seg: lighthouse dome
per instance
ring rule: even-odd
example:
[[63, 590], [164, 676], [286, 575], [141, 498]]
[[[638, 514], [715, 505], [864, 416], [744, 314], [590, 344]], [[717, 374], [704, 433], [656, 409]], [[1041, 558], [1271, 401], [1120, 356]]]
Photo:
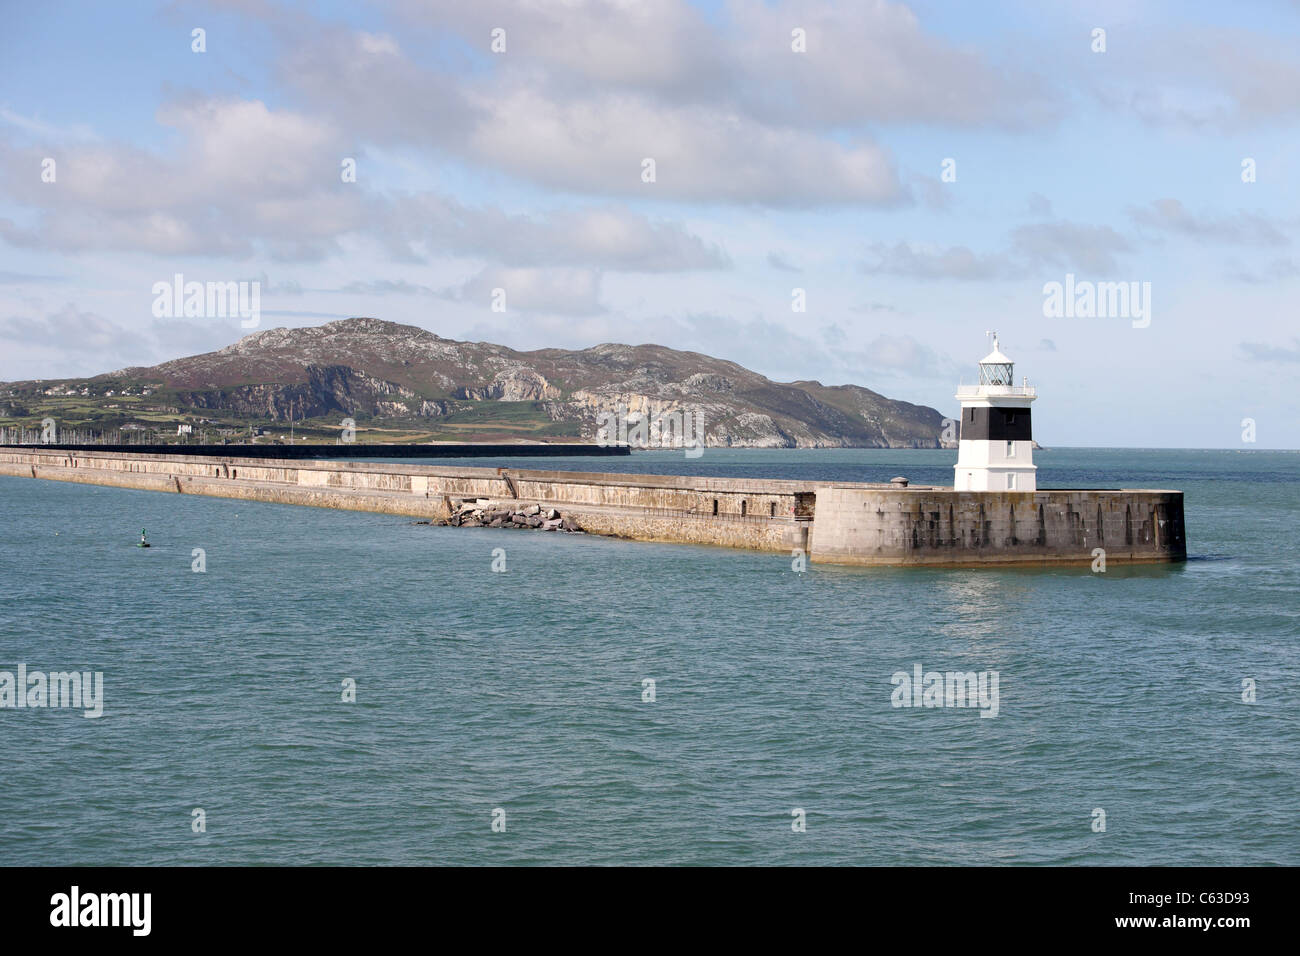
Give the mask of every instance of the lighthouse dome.
[[1000, 351], [997, 334], [993, 332], [993, 350], [980, 361], [980, 379], [981, 385], [997, 385], [1010, 386], [1013, 382], [1014, 363], [1011, 359]]

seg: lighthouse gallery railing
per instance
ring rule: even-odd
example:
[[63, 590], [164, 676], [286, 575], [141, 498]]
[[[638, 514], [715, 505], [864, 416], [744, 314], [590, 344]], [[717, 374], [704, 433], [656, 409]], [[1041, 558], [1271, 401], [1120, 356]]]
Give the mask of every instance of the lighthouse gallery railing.
[[1036, 397], [1036, 386], [976, 385], [963, 385], [958, 387], [956, 395], [958, 398], [969, 397]]

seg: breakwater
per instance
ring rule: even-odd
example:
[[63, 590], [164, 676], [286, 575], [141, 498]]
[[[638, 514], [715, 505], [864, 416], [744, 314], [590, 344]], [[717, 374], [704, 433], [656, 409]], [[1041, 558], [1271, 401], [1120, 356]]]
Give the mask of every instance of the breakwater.
[[644, 475], [381, 463], [143, 454], [42, 448], [0, 448], [0, 474], [150, 490], [397, 514], [445, 522], [466, 511], [518, 513], [521, 507], [555, 510], [586, 532], [643, 540], [707, 544], [772, 551], [801, 550], [814, 561], [872, 565], [1088, 564], [1100, 547], [1109, 563], [1173, 562], [1186, 558], [1182, 492], [1164, 490], [1041, 490], [1029, 492], [973, 492], [935, 486]]
[[[449, 458], [625, 456], [631, 453], [627, 445], [601, 445], [580, 443], [490, 444], [484, 443], [380, 444], [350, 442], [338, 444], [296, 444], [292, 445], [258, 444], [111, 444], [105, 445], [41, 444], [41, 450], [73, 452], [97, 452], [194, 457], [233, 457], [290, 460], [358, 458], [413, 458], [426, 459]], [[38, 446], [0, 445], [0, 449], [31, 449]]]

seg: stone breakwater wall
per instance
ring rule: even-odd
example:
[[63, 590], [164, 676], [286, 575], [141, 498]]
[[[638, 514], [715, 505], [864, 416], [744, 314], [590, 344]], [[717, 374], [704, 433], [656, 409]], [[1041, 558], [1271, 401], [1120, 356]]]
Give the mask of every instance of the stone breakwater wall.
[[435, 521], [451, 519], [468, 502], [472, 508], [516, 511], [533, 504], [558, 510], [583, 530], [597, 534], [645, 540], [695, 543], [778, 551], [807, 546], [813, 499], [811, 486], [797, 482], [439, 466], [350, 461], [299, 461], [150, 455], [36, 449], [0, 449], [0, 474], [151, 490], [404, 515]]
[[788, 553], [800, 548], [814, 561], [854, 564], [922, 564], [945, 565], [1091, 563], [1093, 548], [1105, 548], [1108, 563], [1175, 561], [1186, 558], [1182, 493], [1174, 491], [1111, 491], [961, 492], [935, 487], [525, 470], [347, 461], [304, 461], [137, 454], [83, 450], [32, 449], [0, 449], [0, 474], [152, 490], [403, 515], [463, 526], [490, 525], [483, 515], [556, 512], [576, 530], [640, 540], [708, 544]]
[[1042, 490], [1030, 492], [974, 492], [920, 488], [901, 491], [878, 491], [851, 485], [833, 485], [817, 488], [813, 560], [868, 565], [926, 564], [934, 565], [1092, 563], [1095, 549], [1104, 550], [1106, 563], [1147, 563], [1183, 560], [1187, 557], [1182, 492], [1155, 490]]

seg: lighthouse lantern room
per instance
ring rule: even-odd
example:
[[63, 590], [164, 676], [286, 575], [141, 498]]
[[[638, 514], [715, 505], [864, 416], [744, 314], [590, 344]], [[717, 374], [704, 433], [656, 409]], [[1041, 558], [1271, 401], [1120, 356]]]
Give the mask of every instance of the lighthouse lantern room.
[[958, 491], [1036, 491], [1036, 467], [1033, 463], [1030, 406], [1036, 397], [1036, 389], [1025, 381], [1020, 387], [1013, 384], [1014, 362], [1000, 351], [996, 332], [991, 332], [993, 351], [979, 362], [980, 384], [975, 386], [960, 386], [956, 395], [961, 404], [958, 462], [955, 467], [954, 489]]

